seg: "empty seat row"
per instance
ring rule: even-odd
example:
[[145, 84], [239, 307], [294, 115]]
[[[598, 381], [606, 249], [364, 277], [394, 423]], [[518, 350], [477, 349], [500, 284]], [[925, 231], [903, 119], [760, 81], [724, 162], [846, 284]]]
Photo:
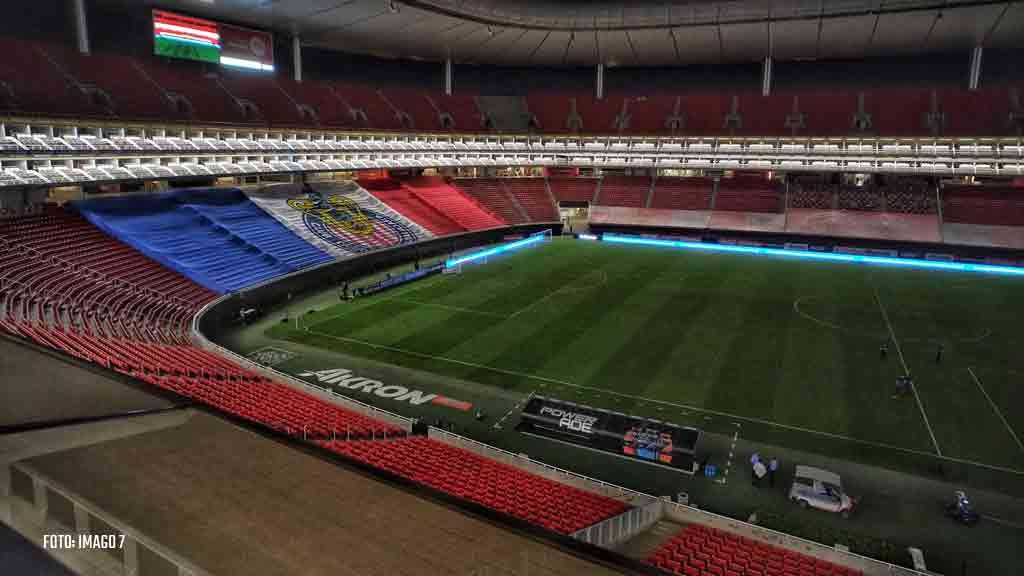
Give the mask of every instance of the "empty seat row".
[[722, 530], [698, 524], [690, 524], [665, 541], [648, 556], [646, 562], [668, 571], [685, 576], [860, 576], [861, 572], [817, 558], [766, 544]]
[[436, 489], [483, 505], [559, 533], [568, 534], [626, 511], [629, 507], [621, 502], [554, 481], [441, 442], [423, 437], [406, 437], [379, 441], [325, 441], [320, 444], [331, 450]]
[[645, 207], [652, 180], [648, 177], [630, 176], [608, 176], [602, 178], [597, 204], [612, 206], [635, 207]]

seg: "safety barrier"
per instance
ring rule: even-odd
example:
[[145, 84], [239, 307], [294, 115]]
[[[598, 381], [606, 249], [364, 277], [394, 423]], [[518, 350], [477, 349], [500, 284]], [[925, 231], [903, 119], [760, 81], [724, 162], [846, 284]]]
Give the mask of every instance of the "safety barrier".
[[[44, 544], [51, 555], [83, 576], [146, 576], [173, 573], [190, 576], [211, 576], [209, 572], [192, 563], [182, 555], [157, 542], [137, 529], [109, 515], [94, 504], [23, 462], [17, 462], [4, 467], [0, 476], [0, 501], [7, 512], [5, 520], [12, 528], [33, 542]], [[67, 547], [67, 538], [76, 546], [79, 535], [97, 537], [103, 548], [93, 549], [74, 549]]]
[[648, 529], [663, 517], [662, 502], [656, 500], [645, 505], [632, 508], [621, 514], [590, 526], [573, 533], [572, 538], [599, 546], [610, 548], [624, 542]]

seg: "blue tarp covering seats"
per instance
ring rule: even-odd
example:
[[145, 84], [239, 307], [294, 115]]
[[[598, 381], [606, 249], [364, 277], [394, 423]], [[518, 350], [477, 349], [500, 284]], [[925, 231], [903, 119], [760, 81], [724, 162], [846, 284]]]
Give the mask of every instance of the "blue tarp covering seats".
[[231, 292], [307, 267], [331, 261], [331, 256], [306, 242], [261, 209], [237, 189], [211, 189], [178, 190], [164, 193], [92, 199], [74, 203], [73, 207], [97, 227], [204, 286], [219, 293]]

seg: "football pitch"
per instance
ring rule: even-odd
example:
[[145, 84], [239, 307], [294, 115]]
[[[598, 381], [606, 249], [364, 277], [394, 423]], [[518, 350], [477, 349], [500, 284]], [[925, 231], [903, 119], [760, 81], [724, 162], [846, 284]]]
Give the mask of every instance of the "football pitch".
[[[516, 420], [510, 397], [540, 394], [725, 433], [741, 425], [745, 436], [764, 442], [922, 473], [941, 466], [1024, 481], [1024, 392], [1019, 384], [1024, 373], [1024, 278], [687, 250], [560, 239], [463, 268], [461, 274], [438, 275], [349, 303], [337, 304], [304, 316], [299, 324], [279, 324], [269, 331], [272, 337], [429, 372], [503, 391], [501, 402], [476, 401], [494, 421], [507, 414]], [[915, 385], [907, 394], [894, 398], [897, 377], [909, 372]]]

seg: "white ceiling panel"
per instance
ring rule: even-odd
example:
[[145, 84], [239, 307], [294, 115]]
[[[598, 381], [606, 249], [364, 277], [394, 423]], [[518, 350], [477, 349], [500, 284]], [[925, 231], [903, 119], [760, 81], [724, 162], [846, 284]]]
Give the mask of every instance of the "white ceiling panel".
[[569, 46], [565, 55], [564, 63], [568, 65], [578, 65], [583, 66], [592, 65], [597, 59], [597, 33], [592, 31], [576, 32]]
[[721, 31], [722, 35], [723, 59], [729, 61], [751, 61], [762, 60], [768, 53], [769, 42], [768, 27], [767, 23], [751, 23], [723, 26]]
[[675, 36], [681, 60], [690, 63], [705, 63], [718, 62], [720, 57], [718, 30], [716, 26], [696, 26], [676, 29]]
[[924, 46], [935, 19], [936, 11], [916, 13], [885, 14], [878, 18], [878, 23], [870, 46], [867, 47], [867, 53], [871, 55], [900, 54], [917, 52], [921, 51]]
[[645, 66], [654, 65], [665, 65], [674, 64], [677, 60], [674, 41], [669, 31], [662, 29], [640, 30], [629, 32], [640, 64]]
[[817, 56], [817, 49], [818, 31], [820, 20], [799, 20], [778, 22], [771, 25], [772, 53], [774, 58], [781, 60], [804, 58], [812, 58]]
[[1024, 37], [1024, 2], [1017, 2], [1009, 6], [996, 25], [988, 39], [988, 43], [993, 46], [1004, 48], [1021, 48]]
[[631, 40], [624, 31], [603, 31], [598, 34], [600, 55], [603, 61], [607, 64], [615, 65], [619, 66], [636, 64], [636, 58], [631, 44]]
[[818, 50], [818, 58], [854, 58], [862, 54], [870, 39], [875, 25], [876, 17], [872, 15], [865, 16], [823, 19]]

